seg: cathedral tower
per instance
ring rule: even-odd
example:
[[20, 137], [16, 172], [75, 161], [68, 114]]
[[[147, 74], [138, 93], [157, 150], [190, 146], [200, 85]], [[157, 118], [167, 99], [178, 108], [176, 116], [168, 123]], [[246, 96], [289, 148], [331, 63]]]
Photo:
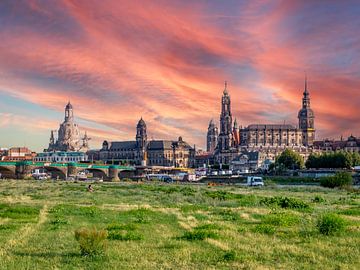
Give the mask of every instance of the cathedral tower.
[[225, 150], [229, 150], [232, 144], [232, 123], [231, 104], [230, 95], [228, 94], [227, 87], [227, 82], [225, 82], [225, 87], [223, 92], [221, 109], [220, 122], [220, 132], [218, 140], [218, 145], [217, 147], [219, 151]]
[[236, 118], [235, 117], [233, 128], [233, 147], [237, 147], [240, 143], [239, 132], [238, 126]]
[[212, 119], [209, 124], [207, 135], [207, 152], [214, 152], [215, 149], [217, 144], [218, 136], [218, 129], [215, 125]]
[[302, 104], [302, 108], [299, 112], [298, 115], [299, 123], [299, 127], [302, 131], [302, 137], [303, 145], [306, 146], [312, 146], [315, 138], [314, 118], [315, 118], [313, 110], [310, 107], [310, 98], [309, 93], [307, 87], [307, 78], [305, 78], [305, 88], [303, 94]]
[[146, 155], [147, 137], [147, 133], [145, 121], [143, 121], [142, 116], [137, 125], [136, 143], [137, 151], [138, 161], [137, 163], [143, 165], [141, 166], [146, 166], [146, 159], [147, 159]]
[[147, 138], [147, 134], [145, 121], [141, 118], [138, 123], [137, 126], [137, 132], [136, 137], [137, 147], [140, 148], [144, 148], [146, 146]]

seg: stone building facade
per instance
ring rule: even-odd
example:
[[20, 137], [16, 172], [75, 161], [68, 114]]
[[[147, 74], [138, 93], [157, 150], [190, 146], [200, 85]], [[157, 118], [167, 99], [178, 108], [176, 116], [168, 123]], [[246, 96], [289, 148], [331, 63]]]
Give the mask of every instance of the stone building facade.
[[88, 137], [86, 131], [83, 137], [81, 135], [80, 130], [74, 119], [73, 107], [69, 101], [65, 108], [65, 115], [64, 122], [60, 125], [56, 139], [53, 129], [51, 132], [49, 145], [45, 152], [51, 152], [60, 151], [71, 152], [78, 151], [85, 152], [89, 150], [89, 142], [90, 138]]
[[180, 137], [176, 141], [166, 140], [147, 140], [147, 129], [145, 121], [141, 118], [137, 125], [136, 141], [126, 141], [110, 142], [104, 141], [99, 155], [101, 160], [108, 163], [117, 163], [124, 162], [136, 165], [149, 166], [161, 166], [185, 168], [194, 166], [195, 158], [195, 149], [187, 143]]
[[239, 130], [240, 139], [240, 145], [250, 148], [256, 147], [259, 148], [265, 147], [300, 146], [302, 145], [302, 131], [294, 126], [290, 125], [268, 124], [255, 124]]
[[314, 148], [325, 152], [339, 151], [358, 152], [360, 153], [360, 138], [354, 137], [356, 136], [351, 135], [346, 139], [341, 138], [340, 140], [329, 139], [325, 139], [321, 141], [315, 141], [313, 145]]

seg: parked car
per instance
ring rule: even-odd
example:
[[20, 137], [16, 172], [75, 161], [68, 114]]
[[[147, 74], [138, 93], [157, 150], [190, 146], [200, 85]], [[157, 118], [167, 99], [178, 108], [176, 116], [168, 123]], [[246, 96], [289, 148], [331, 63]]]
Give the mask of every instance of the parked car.
[[258, 176], [248, 176], [247, 179], [247, 185], [250, 186], [264, 186], [263, 178]]

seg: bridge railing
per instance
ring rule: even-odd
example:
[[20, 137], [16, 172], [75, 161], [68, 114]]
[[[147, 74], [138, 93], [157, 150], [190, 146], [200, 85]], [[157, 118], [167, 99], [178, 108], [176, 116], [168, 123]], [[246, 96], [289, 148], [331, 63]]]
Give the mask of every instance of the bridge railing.
[[135, 170], [135, 167], [130, 166], [112, 165], [101, 165], [97, 164], [79, 163], [67, 163], [47, 162], [43, 162], [23, 161], [0, 161], [0, 166], [9, 166], [28, 165], [38, 167], [64, 167], [73, 166], [78, 168], [91, 169], [104, 169], [115, 168], [121, 170]]

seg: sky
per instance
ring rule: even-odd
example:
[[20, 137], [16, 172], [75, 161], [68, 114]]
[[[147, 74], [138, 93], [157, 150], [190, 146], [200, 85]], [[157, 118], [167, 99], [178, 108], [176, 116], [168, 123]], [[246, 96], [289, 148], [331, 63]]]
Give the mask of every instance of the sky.
[[241, 125], [275, 123], [287, 123], [297, 125], [297, 114], [301, 106], [305, 71], [307, 75], [312, 107], [315, 113], [316, 139], [337, 138], [341, 136], [360, 135], [360, 1], [303, 1], [211, 0], [205, 1], [69, 0], [0, 0], [0, 147], [23, 146], [39, 151], [47, 147], [51, 130], [57, 129], [64, 118], [64, 108], [69, 100], [73, 103], [76, 120], [92, 139], [90, 147], [99, 148], [103, 140], [134, 140], [136, 132], [136, 125], [141, 116], [146, 121], [149, 139], [176, 139], [180, 136], [191, 145], [204, 149], [208, 124], [211, 119], [219, 121], [221, 95], [226, 81], [231, 98], [233, 118]]

